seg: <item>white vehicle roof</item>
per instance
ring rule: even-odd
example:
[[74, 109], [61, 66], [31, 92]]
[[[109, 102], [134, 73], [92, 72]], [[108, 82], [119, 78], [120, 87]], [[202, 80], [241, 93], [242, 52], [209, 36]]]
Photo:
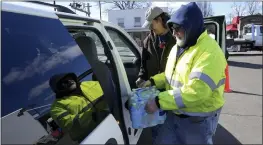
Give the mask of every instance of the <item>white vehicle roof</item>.
[[[38, 4], [27, 2], [2, 2], [2, 11], [12, 12], [17, 13], [25, 14], [37, 16], [49, 18], [58, 19], [58, 18], [57, 14], [61, 14], [73, 17], [87, 19], [87, 18], [91, 20], [92, 21], [96, 21], [101, 23], [106, 26], [111, 26], [116, 28], [116, 25], [105, 21], [89, 17], [80, 15], [67, 13], [63, 12], [58, 12], [54, 11], [54, 8], [49, 6], [44, 6], [40, 4]], [[122, 28], [117, 26], [119, 30], [120, 28]], [[39, 8], [34, 8], [37, 6]]]
[[[252, 27], [252, 24], [247, 24], [245, 25], [243, 26], [245, 27]], [[261, 26], [263, 25], [258, 25], [254, 24], [255, 27]]]
[[[124, 29], [117, 25], [109, 22], [98, 19], [93, 18], [85, 16], [83, 16], [75, 14], [54, 11], [54, 7], [48, 6], [44, 6], [40, 4], [38, 4], [27, 2], [2, 2], [2, 7], [1, 11], [13, 12], [15, 13], [26, 14], [36, 16], [44, 17], [48, 18], [59, 19], [59, 15], [63, 15], [63, 17], [69, 17], [69, 19], [78, 19], [82, 20], [86, 22], [88, 21], [101, 23], [102, 25], [112, 27], [123, 33], [125, 36], [130, 38], [130, 42], [131, 40], [135, 46], [136, 44], [137, 50], [139, 47], [135, 41], [129, 35]], [[78, 20], [72, 20], [75, 21], [80, 21]]]
[[2, 2], [2, 11], [4, 11], [18, 13], [31, 15], [44, 17], [56, 19], [58, 19], [58, 16], [53, 12], [47, 10], [39, 9], [34, 8], [30, 7], [30, 3], [28, 6], [27, 3], [23, 2]]

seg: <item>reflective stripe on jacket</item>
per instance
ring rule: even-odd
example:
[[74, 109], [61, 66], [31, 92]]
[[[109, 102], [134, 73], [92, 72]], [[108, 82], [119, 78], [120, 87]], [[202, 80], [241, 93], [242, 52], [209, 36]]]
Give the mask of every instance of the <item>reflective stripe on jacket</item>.
[[[100, 82], [94, 81], [88, 81], [86, 82], [82, 82], [81, 85], [81, 89], [85, 95], [86, 96], [72, 96], [64, 97], [60, 99], [56, 99], [54, 103], [52, 104], [51, 109], [51, 117], [57, 122], [59, 126], [69, 132], [70, 136], [71, 136], [72, 140], [80, 140], [86, 137], [93, 128], [96, 127], [96, 123], [92, 120], [92, 112], [94, 112], [94, 109], [91, 104], [88, 100], [88, 99], [93, 103], [97, 101], [103, 94], [103, 92], [99, 83]], [[106, 107], [106, 104], [98, 103], [100, 104], [96, 104], [96, 108], [101, 108], [101, 109]]]
[[223, 106], [225, 102], [223, 94], [224, 92], [225, 70], [227, 63], [223, 52], [215, 40], [210, 37], [207, 33], [207, 30], [200, 35], [195, 45], [191, 47], [182, 54], [178, 60], [175, 67], [176, 56], [177, 50], [176, 44], [172, 49], [167, 62], [166, 69], [164, 73], [158, 74], [152, 77], [157, 88], [162, 89], [166, 89], [166, 91], [160, 93], [158, 97], [161, 109], [166, 110], [172, 110], [178, 114], [183, 114], [191, 116], [209, 116], [209, 115]]

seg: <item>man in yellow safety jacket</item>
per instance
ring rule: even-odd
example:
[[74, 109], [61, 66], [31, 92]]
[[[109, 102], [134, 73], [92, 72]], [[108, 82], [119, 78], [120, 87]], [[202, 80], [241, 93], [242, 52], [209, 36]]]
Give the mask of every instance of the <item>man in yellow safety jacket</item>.
[[159, 108], [173, 112], [172, 122], [165, 131], [160, 132], [163, 140], [170, 141], [171, 144], [212, 144], [212, 136], [214, 135], [218, 122], [221, 109], [225, 102], [224, 93], [225, 70], [227, 63], [222, 50], [215, 40], [208, 35], [204, 27], [204, 22], [201, 10], [198, 7], [194, 1], [186, 5], [183, 5], [175, 12], [167, 23], [177, 40], [176, 44], [172, 49], [169, 55], [165, 71], [152, 77], [144, 87], [154, 85], [159, 89], [166, 89], [166, 91], [162, 92], [153, 100], [149, 100], [145, 108], [148, 113], [153, 113]]
[[102, 110], [106, 108], [106, 104], [99, 100], [103, 97], [103, 92], [100, 86], [99, 82], [95, 81], [78, 82], [77, 77], [74, 73], [68, 73], [64, 74], [60, 74], [52, 76], [49, 83], [51, 88], [56, 94], [56, 99], [52, 105], [50, 110], [51, 116], [60, 127], [64, 130], [68, 132], [72, 140], [80, 142], [94, 129], [99, 121], [96, 113], [97, 113], [98, 109]]

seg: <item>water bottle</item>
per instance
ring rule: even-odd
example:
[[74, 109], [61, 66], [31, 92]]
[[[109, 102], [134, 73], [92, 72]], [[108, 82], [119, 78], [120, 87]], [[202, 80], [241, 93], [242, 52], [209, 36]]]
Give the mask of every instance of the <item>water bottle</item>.
[[138, 105], [138, 108], [136, 105], [136, 108], [132, 106], [130, 109], [130, 113], [132, 122], [132, 126], [134, 129], [138, 129], [143, 128], [145, 127], [141, 125], [143, 125], [142, 122], [144, 114], [143, 115], [144, 111], [144, 108]]

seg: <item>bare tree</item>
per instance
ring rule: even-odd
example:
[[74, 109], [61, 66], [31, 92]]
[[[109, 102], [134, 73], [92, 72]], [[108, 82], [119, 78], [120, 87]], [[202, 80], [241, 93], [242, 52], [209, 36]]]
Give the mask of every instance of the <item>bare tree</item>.
[[229, 19], [228, 23], [230, 24], [231, 23], [234, 16], [232, 13], [229, 13], [227, 16]]
[[146, 2], [145, 5], [147, 8], [152, 6], [152, 2]]
[[151, 6], [151, 2], [145, 2], [129, 1], [114, 1], [112, 2], [113, 6], [109, 9], [107, 9], [107, 11], [109, 10], [118, 9], [122, 10], [129, 9], [136, 9], [140, 8], [149, 7]]
[[247, 11], [249, 15], [253, 15], [257, 13], [258, 11], [260, 2], [258, 1], [248, 1], [250, 2], [246, 2], [247, 7]]
[[171, 15], [174, 13], [174, 8], [172, 8], [168, 7], [168, 14]]
[[232, 6], [231, 5], [233, 12], [233, 14], [236, 16], [244, 16], [246, 11], [245, 12], [246, 8], [246, 5], [244, 3], [240, 2], [236, 3], [238, 2], [234, 2]]
[[198, 7], [201, 9], [203, 16], [204, 17], [206, 17], [213, 16], [213, 12], [214, 14], [212, 7], [211, 2], [204, 1], [206, 2], [197, 2]]

